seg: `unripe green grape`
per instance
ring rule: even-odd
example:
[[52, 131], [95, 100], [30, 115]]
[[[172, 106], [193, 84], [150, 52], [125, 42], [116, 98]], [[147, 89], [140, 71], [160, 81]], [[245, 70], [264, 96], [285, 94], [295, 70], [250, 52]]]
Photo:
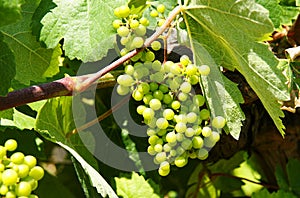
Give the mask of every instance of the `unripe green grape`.
[[166, 153], [164, 152], [160, 152], [156, 154], [155, 159], [159, 164], [163, 162], [167, 159]]
[[117, 34], [118, 32], [119, 36], [124, 37], [128, 36], [129, 32], [130, 32], [128, 28], [124, 26], [120, 26], [117, 30]]
[[210, 137], [205, 137], [207, 138], [204, 138], [204, 146], [208, 148], [211, 148], [215, 146], [216, 142], [209, 138]]
[[117, 81], [118, 84], [123, 86], [130, 87], [132, 84], [133, 86], [134, 80], [131, 76], [127, 74], [123, 74], [123, 75], [118, 76]]
[[180, 86], [181, 85], [177, 82], [173, 81], [172, 80], [169, 84], [170, 89], [173, 90], [177, 90]]
[[161, 62], [158, 60], [156, 60], [152, 63], [151, 68], [155, 71], [160, 71], [162, 67]]
[[158, 119], [155, 118], [150, 119], [152, 120], [144, 120], [144, 123], [148, 125], [149, 127], [154, 128], [156, 127], [156, 120]]
[[179, 109], [181, 105], [179, 101], [176, 100], [171, 103], [171, 107], [175, 110], [178, 110]]
[[134, 33], [138, 36], [144, 36], [146, 34], [147, 30], [145, 26], [141, 24], [134, 30]]
[[33, 194], [32, 194], [27, 197], [29, 198], [38, 198], [38, 196]]
[[188, 98], [188, 94], [181, 92], [180, 92], [177, 97], [179, 101], [183, 101], [182, 102], [187, 100]]
[[116, 90], [119, 95], [124, 96], [122, 95], [127, 95], [130, 91], [130, 87], [127, 87], [122, 85], [118, 85]]
[[163, 148], [161, 144], [157, 144], [157, 141], [154, 146], [154, 151], [158, 153], [161, 152], [162, 152]]
[[166, 104], [170, 104], [173, 100], [173, 97], [169, 94], [164, 94], [163, 98], [163, 102]]
[[180, 156], [178, 157], [176, 157], [174, 162], [177, 167], [182, 167], [186, 165], [188, 161], [186, 157]]
[[135, 68], [131, 65], [126, 65], [124, 69], [124, 72], [129, 75], [133, 75], [134, 69]]
[[153, 119], [155, 114], [154, 110], [153, 110], [150, 108], [146, 108], [143, 113], [143, 115], [144, 119], [149, 120]]
[[206, 65], [202, 65], [198, 67], [198, 70], [201, 75], [205, 76], [209, 75], [210, 71], [210, 67]]
[[161, 43], [158, 41], [153, 41], [151, 44], [151, 48], [155, 51], [157, 51], [161, 49]]
[[195, 130], [194, 129], [189, 127], [189, 129], [188, 127], [186, 131], [185, 132], [185, 136], [188, 137], [193, 137], [195, 133]]
[[18, 164], [18, 174], [19, 178], [23, 178], [27, 176], [28, 175], [30, 170], [28, 165], [24, 164], [20, 164], [19, 166]]
[[199, 76], [197, 75], [192, 75], [188, 77], [188, 80], [191, 85], [195, 85], [199, 83]]
[[171, 109], [165, 109], [163, 112], [163, 117], [167, 119], [168, 120], [172, 120], [173, 119], [175, 114], [173, 110]]
[[14, 151], [17, 147], [18, 146], [17, 141], [13, 139], [10, 139], [6, 141], [4, 145], [4, 146], [7, 150], [8, 151]]
[[28, 165], [30, 169], [36, 166], [37, 162], [37, 161], [35, 157], [31, 155], [28, 155], [24, 157], [24, 164]]
[[208, 120], [210, 118], [210, 114], [209, 110], [205, 109], [202, 109], [199, 114], [201, 120]]
[[185, 132], [187, 128], [186, 124], [182, 122], [178, 122], [175, 126], [175, 130], [179, 133], [184, 133]]
[[149, 20], [147, 18], [143, 17], [141, 18], [140, 18], [139, 22], [144, 26], [148, 26], [149, 24]]
[[151, 109], [155, 110], [159, 110], [161, 107], [162, 106], [160, 100], [159, 100], [155, 98], [154, 98], [150, 100], [149, 105]]
[[8, 191], [5, 196], [5, 198], [16, 198], [17, 196], [15, 192], [13, 191]]
[[181, 73], [181, 69], [179, 65], [177, 64], [173, 64], [170, 68], [170, 72], [174, 74], [175, 75], [180, 75]]
[[[167, 132], [167, 130], [165, 129], [160, 129], [157, 131], [157, 135], [162, 136], [163, 137]], [[161, 144], [163, 144], [163, 138], [162, 140], [161, 138], [162, 142]]]
[[6, 147], [0, 145], [0, 160], [4, 158], [6, 155], [7, 151]]
[[151, 61], [151, 62], [155, 60], [155, 55], [152, 51], [148, 51], [148, 53], [147, 51], [145, 55], [146, 61]]
[[164, 70], [166, 73], [170, 72], [171, 66], [174, 65], [174, 62], [170, 61], [166, 61], [163, 65]]
[[164, 94], [169, 92], [169, 89], [167, 85], [163, 84], [162, 83], [159, 87], [159, 90], [163, 92]]
[[211, 135], [212, 136], [207, 137], [210, 139], [215, 142], [218, 142], [220, 139], [220, 134], [218, 132], [214, 131], [213, 131]]
[[158, 90], [157, 90], [153, 92], [153, 97], [159, 100], [162, 100], [164, 95], [162, 91]]
[[10, 158], [11, 161], [15, 164], [22, 164], [24, 160], [24, 156], [25, 157], [23, 153], [19, 152], [15, 152], [17, 153], [13, 153]]
[[215, 128], [220, 129], [224, 127], [226, 123], [225, 118], [221, 116], [215, 116], [217, 117], [213, 118], [212, 122], [212, 126]]
[[186, 55], [184, 55], [180, 57], [180, 63], [184, 66], [186, 66], [191, 62], [188, 56]]
[[[179, 146], [176, 148], [176, 152], [178, 156], [182, 156], [187, 157], [185, 156], [184, 155], [186, 151], [183, 147]], [[184, 139], [181, 141], [182, 142]], [[180, 135], [182, 135], [181, 133]]]
[[133, 48], [141, 48], [144, 44], [144, 39], [141, 37], [136, 37], [132, 40], [132, 44]]
[[186, 150], [188, 150], [192, 148], [192, 140], [188, 139], [184, 139], [181, 144], [182, 145], [180, 146]]
[[43, 168], [39, 166], [36, 166], [32, 168], [29, 173], [29, 176], [36, 180], [39, 180], [43, 178], [44, 174], [44, 170]]
[[158, 170], [159, 175], [162, 176], [166, 176], [170, 173], [170, 169], [166, 170], [161, 169], [160, 167]]
[[137, 101], [139, 101], [143, 100], [144, 94], [138, 91], [139, 90], [134, 90], [132, 94], [133, 99]]
[[3, 171], [2, 176], [2, 180], [3, 184], [8, 186], [16, 184], [18, 180], [18, 175], [16, 171], [12, 169], [5, 169], [7, 170]]
[[153, 156], [157, 154], [158, 153], [154, 150], [154, 146], [153, 145], [149, 145], [151, 146], [148, 146], [147, 151], [149, 154]]
[[113, 23], [113, 27], [116, 29], [118, 29], [122, 23], [122, 21], [117, 19], [118, 20], [114, 20]]
[[154, 129], [150, 128], [148, 128], [147, 131], [147, 135], [150, 136], [157, 134], [156, 133], [156, 131]]
[[166, 141], [169, 143], [171, 143], [176, 142], [177, 138], [176, 134], [173, 130], [172, 132], [167, 133], [166, 137]]
[[147, 106], [153, 98], [153, 95], [151, 94], [146, 94], [143, 98], [143, 101]]
[[159, 129], [166, 129], [169, 125], [168, 121], [164, 118], [159, 118], [158, 120], [157, 118], [156, 125]]
[[185, 138], [186, 137], [182, 134], [184, 133], [178, 133], [177, 132], [176, 137], [177, 142], [182, 142]]
[[189, 93], [190, 92], [192, 87], [190, 83], [188, 82], [183, 82], [180, 87], [180, 90], [184, 93]]
[[202, 132], [202, 128], [199, 126], [195, 126], [197, 127], [193, 127], [195, 131], [195, 135], [200, 135]]
[[198, 149], [202, 148], [204, 143], [203, 139], [199, 136], [194, 136], [192, 140], [192, 142], [193, 148]]
[[159, 86], [157, 83], [153, 82], [151, 82], [150, 85], [150, 90], [153, 92], [157, 90]]
[[137, 87], [137, 90], [143, 93], [143, 94], [147, 94], [150, 90], [150, 85], [148, 83], [144, 82], [140, 83]]
[[130, 35], [129, 37], [123, 37], [120, 39], [120, 43], [124, 46], [126, 46], [127, 43], [131, 41], [130, 37], [129, 39]]
[[121, 57], [122, 56], [125, 56], [128, 52], [129, 51], [125, 48], [123, 48], [120, 52]]
[[204, 105], [205, 101], [205, 100], [204, 96], [203, 96], [199, 94], [198, 94], [194, 96], [193, 99], [193, 103], [199, 106], [200, 107]]
[[[143, 64], [145, 68], [149, 69], [148, 70], [152, 69], [152, 62], [148, 61], [145, 61]], [[159, 62], [159, 61], [158, 60], [158, 62]]]
[[16, 190], [15, 188], [16, 195], [20, 197], [21, 196], [29, 196], [31, 194], [32, 188], [31, 190], [31, 185], [27, 182], [21, 181], [20, 183], [16, 185]]
[[181, 113], [182, 114], [176, 115], [175, 114], [174, 119], [178, 124], [179, 122], [186, 123], [187, 123], [187, 119], [186, 115]]
[[158, 24], [157, 22], [158, 27], [160, 27], [164, 24], [166, 20], [164, 19], [159, 19]]
[[170, 152], [170, 156], [174, 157], [177, 156], [177, 151], [174, 149], [173, 148]]
[[0, 194], [2, 195], [6, 195], [6, 194], [9, 190], [7, 186], [5, 185], [1, 185], [0, 188]]
[[147, 107], [143, 105], [139, 105], [137, 108], [137, 113], [141, 115], [143, 114], [143, 112]]
[[212, 131], [210, 127], [205, 126], [205, 127], [202, 128], [202, 135], [205, 137], [209, 137], [212, 133]]
[[[0, 172], [2, 172], [6, 169], [5, 168], [4, 164], [0, 163]], [[1, 179], [0, 177], [0, 181], [1, 183]]]
[[134, 29], [138, 28], [140, 24], [139, 21], [134, 19], [135, 20], [131, 20], [129, 24], [130, 28]]
[[190, 76], [195, 75], [197, 72], [198, 71], [196, 66], [193, 64], [188, 64], [186, 68], [186, 74]]
[[164, 79], [164, 73], [162, 72], [157, 72], [155, 73], [150, 75], [150, 80], [153, 81], [157, 82], [158, 83], [162, 83]]
[[198, 117], [196, 113], [192, 112], [191, 112], [186, 115], [187, 121], [188, 123], [192, 123], [196, 122]]
[[208, 151], [206, 149], [202, 148], [201, 148], [197, 151], [197, 155], [198, 159], [203, 160], [205, 160], [208, 156]]
[[158, 16], [159, 14], [157, 10], [153, 9], [150, 13], [150, 16], [154, 18]]
[[189, 158], [194, 159], [198, 158], [197, 157], [197, 153], [194, 151], [189, 153]]
[[172, 148], [170, 144], [166, 143], [168, 144], [164, 144], [163, 147], [163, 151], [168, 152], [170, 152]]
[[125, 17], [129, 16], [130, 12], [130, 8], [126, 5], [123, 5], [121, 6], [117, 8], [116, 8], [114, 12], [117, 17], [122, 18], [127, 18]]
[[165, 5], [161, 4], [160, 3], [157, 7], [157, 11], [160, 13], [164, 13], [165, 11]]

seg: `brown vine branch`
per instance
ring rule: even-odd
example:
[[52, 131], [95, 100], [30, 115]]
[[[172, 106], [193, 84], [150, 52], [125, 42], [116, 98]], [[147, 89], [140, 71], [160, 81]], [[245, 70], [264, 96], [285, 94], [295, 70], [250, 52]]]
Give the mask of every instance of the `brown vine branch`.
[[184, 8], [181, 6], [177, 6], [169, 15], [164, 24], [150, 37], [145, 41], [143, 48], [134, 50], [105, 67], [96, 73], [82, 76], [70, 77], [66, 77], [56, 81], [39, 85], [32, 86], [24, 89], [18, 90], [8, 93], [8, 95], [0, 98], [0, 111], [8, 109], [14, 107], [23, 105], [29, 103], [60, 96], [70, 96], [77, 92], [81, 92], [89, 88], [93, 84], [97, 82], [99, 78], [121, 65], [128, 60], [150, 45], [154, 41], [169, 27], [171, 23], [174, 19]]

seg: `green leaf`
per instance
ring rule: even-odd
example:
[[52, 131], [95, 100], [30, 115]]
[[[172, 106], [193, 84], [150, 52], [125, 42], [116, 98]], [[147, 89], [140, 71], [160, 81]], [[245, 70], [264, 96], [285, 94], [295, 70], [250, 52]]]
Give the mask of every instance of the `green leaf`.
[[[217, 64], [231, 70], [236, 69], [244, 76], [246, 80], [259, 97], [281, 134], [284, 135], [284, 126], [280, 118], [285, 116], [280, 109], [280, 105], [277, 100], [289, 100], [289, 96], [284, 77], [277, 68], [278, 61], [269, 49], [267, 45], [257, 42], [273, 31], [272, 23], [268, 17], [268, 11], [260, 5], [251, 0], [247, 1], [237, 1], [231, 0], [227, 1], [209, 0], [195, 0], [186, 8], [185, 15], [185, 20], [189, 33], [189, 38], [191, 42], [192, 51], [196, 51], [196, 46], [199, 42], [206, 49], [213, 58]], [[196, 56], [193, 61], [198, 65], [201, 60]]]
[[61, 54], [60, 46], [54, 46], [55, 50], [49, 50], [41, 47], [40, 43], [36, 41], [36, 39], [31, 33], [31, 19], [34, 12], [37, 6], [37, 0], [33, 1], [27, 1], [22, 7], [22, 20], [16, 23], [0, 28], [0, 32], [4, 35], [4, 41], [9, 47], [13, 52], [15, 56], [16, 68], [16, 74], [15, 79], [24, 84], [29, 86], [30, 81], [39, 82], [43, 82], [47, 77], [51, 77], [60, 71], [58, 66], [59, 62], [58, 58]]
[[212, 117], [219, 116], [223, 116], [227, 121], [227, 125], [225, 128], [226, 133], [230, 133], [235, 139], [239, 140], [239, 135], [241, 130], [242, 122], [245, 118], [245, 116], [239, 105], [239, 104], [244, 102], [243, 98], [236, 84], [235, 84], [222, 75], [218, 67], [215, 63], [210, 55], [200, 44], [195, 42], [194, 45], [195, 52], [194, 55], [198, 61], [198, 64], [205, 64], [210, 65], [211, 71], [209, 75], [201, 77], [201, 80], [206, 99], [207, 99], [208, 105], [211, 111]]
[[235, 168], [239, 167], [242, 162], [245, 161], [245, 157], [246, 153], [243, 151], [237, 152], [234, 156], [229, 159], [222, 159], [217, 162], [209, 167], [209, 168], [213, 174], [215, 172], [221, 173], [219, 172], [226, 173], [231, 173]]
[[159, 196], [158, 195], [154, 193], [154, 191], [150, 185], [144, 178], [143, 176], [139, 176], [137, 173], [133, 172], [132, 174], [132, 178], [131, 179], [125, 178], [115, 178], [117, 190], [117, 194], [125, 198], [148, 197], [146, 198], [159, 198]]
[[16, 67], [15, 58], [13, 53], [7, 44], [3, 42], [3, 36], [0, 31], [0, 34], [0, 59], [0, 69], [1, 73], [0, 74], [0, 85], [1, 83], [0, 90], [0, 95], [4, 96], [5, 95], [8, 93], [8, 90], [11, 86], [11, 82], [14, 77], [15, 77], [16, 73]]
[[24, 0], [0, 0], [0, 27], [6, 25], [16, 22], [20, 19], [21, 19], [21, 6], [24, 2]]
[[244, 182], [238, 179], [230, 178], [229, 178], [225, 176], [220, 176], [216, 178], [217, 179], [213, 181], [213, 183], [215, 187], [223, 192], [233, 192], [233, 191], [241, 189], [241, 186], [245, 184]]
[[[37, 116], [36, 126], [36, 130], [42, 135], [49, 140], [60, 145], [71, 153], [81, 165], [85, 171], [89, 176], [92, 184], [104, 198], [107, 194], [111, 197], [117, 197], [112, 189], [109, 185], [103, 178], [96, 170], [98, 167], [97, 162], [93, 156], [85, 146], [81, 140], [78, 134], [74, 134], [69, 138], [65, 138], [66, 134], [76, 128], [75, 123], [80, 124], [85, 122], [85, 111], [82, 106], [78, 105], [76, 106], [77, 110], [81, 112], [82, 116], [75, 122], [73, 117], [72, 104], [72, 97], [62, 97], [58, 98], [54, 98], [47, 101], [40, 111]], [[96, 145], [91, 139], [90, 143], [91, 149]]]
[[299, 181], [300, 175], [299, 169], [300, 165], [300, 161], [296, 159], [289, 159], [289, 160], [286, 167], [289, 181], [290, 186], [292, 191], [299, 197], [300, 195], [300, 185]]
[[22, 130], [25, 129], [33, 129], [35, 125], [35, 120], [34, 118], [22, 113], [14, 108], [11, 112], [12, 113], [12, 117], [8, 118], [10, 119], [0, 118], [0, 122], [2, 126], [12, 126], [17, 127], [17, 128]]
[[256, 2], [260, 4], [266, 8], [269, 12], [269, 16], [273, 23], [276, 28], [278, 28], [281, 24], [281, 17], [283, 13], [283, 9], [282, 8], [279, 4], [279, 0], [256, 0]]
[[75, 0], [71, 3], [67, 0], [55, 0], [54, 2], [57, 6], [52, 11], [45, 15], [41, 22], [43, 25], [41, 32], [40, 39], [46, 43], [47, 47], [51, 48], [55, 48], [62, 39], [64, 39], [64, 43], [63, 48], [67, 56], [71, 59], [77, 58], [86, 62], [99, 60], [105, 56], [108, 50], [114, 47], [115, 37], [115, 31], [112, 26], [112, 21], [116, 18], [113, 13], [114, 8], [124, 3], [124, 0], [101, 0], [97, 1], [85, 0]]
[[286, 191], [290, 190], [289, 189], [289, 183], [286, 175], [284, 171], [281, 166], [278, 165], [277, 167], [276, 165], [275, 174], [278, 186], [281, 188], [279, 189], [282, 189]]
[[278, 192], [274, 192], [272, 193], [268, 192], [268, 190], [264, 188], [264, 189], [261, 190], [261, 191], [253, 193], [252, 198], [296, 198], [296, 196], [290, 192], [286, 192], [282, 190], [276, 191]]

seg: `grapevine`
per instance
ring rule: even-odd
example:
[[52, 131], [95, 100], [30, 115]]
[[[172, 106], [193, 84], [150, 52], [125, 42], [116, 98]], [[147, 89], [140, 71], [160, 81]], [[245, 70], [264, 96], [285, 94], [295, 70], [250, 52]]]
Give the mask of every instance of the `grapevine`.
[[[162, 62], [156, 59], [154, 52], [160, 50], [162, 46], [160, 41], [156, 40], [151, 43], [150, 48], [146, 48], [133, 57], [128, 61], [124, 63], [124, 74], [117, 77], [117, 94], [124, 96], [130, 94], [133, 100], [140, 102], [136, 109], [137, 113], [143, 117], [143, 121], [148, 127], [147, 132], [149, 145], [147, 150], [149, 154], [153, 156], [153, 161], [159, 166], [158, 173], [162, 176], [167, 176], [170, 172], [171, 165], [175, 165], [178, 167], [184, 167], [188, 162], [189, 158], [193, 159], [197, 158], [204, 161], [208, 156], [209, 150], [220, 140], [220, 133], [226, 122], [225, 118], [218, 116], [211, 118], [209, 110], [205, 104], [205, 98], [201, 93], [196, 93], [194, 88], [199, 84], [201, 77], [209, 75], [211, 68], [207, 65], [195, 65], [191, 59], [186, 55], [182, 55], [179, 62], [174, 62], [170, 60]], [[146, 28], [150, 23], [148, 19], [142, 16], [131, 14], [128, 5], [116, 8], [114, 13], [118, 18], [112, 23], [118, 34], [121, 37], [120, 42], [124, 48], [120, 52], [122, 56], [136, 48], [141, 48], [146, 39]], [[157, 26], [161, 26], [164, 19], [161, 14], [165, 13], [165, 5], [159, 4], [156, 8], [150, 7], [150, 16], [157, 19]]]
[[5, 142], [4, 146], [0, 146], [0, 193], [1, 197], [11, 198], [18, 197], [22, 197], [37, 198], [38, 196], [31, 193], [38, 187], [38, 181], [42, 179], [44, 175], [44, 169], [37, 165], [37, 161], [35, 157], [30, 155], [25, 155], [21, 152], [14, 152], [8, 158], [8, 152], [12, 152], [16, 150], [18, 145], [14, 139], [10, 139]]

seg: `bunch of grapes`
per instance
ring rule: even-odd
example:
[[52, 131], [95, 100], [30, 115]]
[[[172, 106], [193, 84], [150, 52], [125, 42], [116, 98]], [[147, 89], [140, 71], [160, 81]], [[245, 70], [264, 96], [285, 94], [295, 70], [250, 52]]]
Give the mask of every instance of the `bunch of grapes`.
[[[140, 16], [136, 14], [131, 14], [131, 10], [126, 4], [115, 9], [114, 12], [115, 16], [119, 18], [113, 21], [113, 26], [117, 31], [118, 35], [121, 37], [120, 42], [124, 47], [121, 51], [121, 55], [125, 55], [125, 54], [133, 49], [140, 48], [144, 45], [144, 42], [146, 38], [147, 26], [149, 26], [150, 22], [147, 18]], [[156, 8], [151, 7], [150, 16], [157, 19], [157, 25], [160, 26], [165, 22], [164, 11], [165, 13], [165, 7], [163, 4], [159, 4]]]
[[10, 139], [5, 142], [4, 146], [0, 146], [0, 197], [11, 198], [17, 198], [15, 197], [24, 198], [38, 198], [38, 195], [31, 194], [38, 186], [38, 180], [42, 179], [44, 175], [44, 171], [42, 167], [36, 165], [37, 161], [35, 157], [30, 155], [25, 155], [20, 152], [15, 152], [10, 155], [10, 157], [7, 156], [7, 151], [11, 152], [16, 150], [17, 147], [17, 143], [14, 139]]
[[[132, 58], [130, 62], [126, 62], [123, 74], [117, 77], [117, 94], [122, 95], [131, 94], [132, 98], [140, 103], [137, 107], [137, 113], [143, 117], [143, 122], [149, 127], [147, 131], [149, 147], [147, 152], [154, 157], [154, 163], [159, 165], [158, 171], [161, 176], [165, 176], [169, 174], [171, 164], [181, 168], [187, 164], [189, 158], [193, 159], [197, 158], [203, 160], [207, 158], [209, 150], [219, 141], [221, 129], [225, 126], [226, 122], [222, 116], [217, 116], [211, 119], [210, 112], [205, 106], [205, 96], [195, 93], [193, 86], [199, 83], [200, 76], [207, 76], [210, 72], [210, 67], [206, 65], [197, 66], [191, 61], [187, 55], [182, 55], [178, 64], [171, 61], [161, 62], [155, 58], [155, 54], [147, 48]], [[152, 50], [159, 50], [161, 47], [161, 42], [155, 41], [151, 45]], [[129, 33], [135, 33], [135, 29], [130, 28], [130, 22], [119, 26], [127, 28]], [[130, 15], [130, 9], [125, 9], [129, 11], [125, 16], [128, 22], [134, 17]], [[120, 6], [119, 11], [122, 10]]]

